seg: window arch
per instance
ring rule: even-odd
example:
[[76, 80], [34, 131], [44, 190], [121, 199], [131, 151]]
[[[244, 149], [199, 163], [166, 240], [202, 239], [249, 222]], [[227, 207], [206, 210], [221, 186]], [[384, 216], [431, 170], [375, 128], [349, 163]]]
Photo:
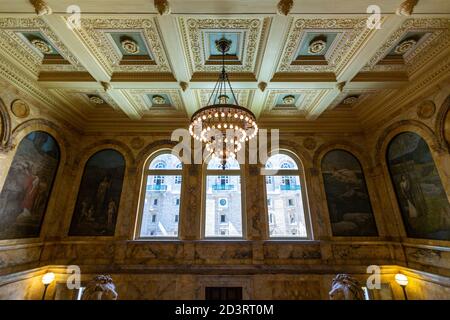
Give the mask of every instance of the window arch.
[[138, 233], [138, 238], [177, 238], [179, 230], [179, 221], [180, 201], [182, 184], [182, 164], [179, 158], [171, 153], [170, 150], [161, 150], [149, 158], [145, 165], [143, 181], [140, 204], [140, 215]]
[[394, 137], [389, 144], [387, 150], [386, 158], [391, 178], [397, 198], [399, 207], [404, 223], [406, 232], [408, 237], [417, 238], [441, 240], [450, 240], [450, 205], [429, 148], [424, 139], [417, 134], [412, 132], [403, 132]]
[[205, 238], [243, 238], [244, 234], [243, 221], [243, 203], [242, 198], [241, 171], [240, 166], [237, 160], [228, 160], [224, 170], [218, 158], [211, 158], [207, 165], [205, 172], [205, 197], [203, 228], [203, 234]]
[[267, 160], [263, 173], [265, 177], [266, 184], [267, 208], [270, 238], [307, 239], [311, 239], [311, 232], [305, 187], [303, 173], [299, 168], [298, 161], [293, 154], [283, 151], [273, 155]]

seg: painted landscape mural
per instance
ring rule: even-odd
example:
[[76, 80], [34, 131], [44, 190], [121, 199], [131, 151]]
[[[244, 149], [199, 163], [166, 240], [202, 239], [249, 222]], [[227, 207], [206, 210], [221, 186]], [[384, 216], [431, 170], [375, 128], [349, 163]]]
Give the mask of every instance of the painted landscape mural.
[[83, 175], [71, 224], [69, 235], [74, 236], [114, 236], [118, 209], [122, 190], [125, 168], [125, 161], [122, 155], [115, 150], [107, 149], [99, 152], [92, 156], [86, 164]]
[[378, 234], [373, 214], [369, 197], [363, 172], [359, 162], [353, 155], [346, 151], [342, 150], [334, 150], [327, 153], [322, 160], [322, 172], [332, 230], [334, 236], [375, 236]]
[[47, 133], [38, 131], [29, 134], [20, 142], [8, 173], [0, 195], [0, 239], [10, 239], [39, 237], [41, 226], [47, 206], [48, 201], [59, 164], [60, 154], [59, 146], [53, 137]]
[[387, 156], [388, 165], [401, 212], [408, 237], [441, 240], [450, 240], [450, 206], [428, 146], [426, 142], [417, 134], [410, 132], [406, 132], [398, 135], [392, 140], [389, 146]]

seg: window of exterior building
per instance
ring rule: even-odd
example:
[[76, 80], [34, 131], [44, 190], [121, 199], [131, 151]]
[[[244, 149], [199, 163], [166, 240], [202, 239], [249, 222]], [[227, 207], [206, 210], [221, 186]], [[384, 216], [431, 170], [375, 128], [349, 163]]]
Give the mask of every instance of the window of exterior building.
[[263, 171], [266, 176], [266, 188], [268, 212], [269, 232], [271, 238], [293, 238], [297, 239], [302, 238], [311, 238], [309, 218], [302, 170], [300, 168], [300, 162], [294, 159], [296, 157], [289, 153], [283, 152], [271, 156], [268, 160]]
[[140, 222], [137, 235], [141, 238], [175, 238], [178, 236], [180, 203], [182, 174], [182, 165], [178, 157], [170, 153], [170, 151], [159, 152], [148, 160], [144, 174], [142, 200]]
[[205, 195], [204, 230], [204, 238], [211, 238], [217, 237], [222, 238], [243, 238], [242, 217], [241, 184], [240, 177], [241, 173], [239, 163], [235, 160], [227, 162], [225, 170], [227, 175], [224, 175], [224, 171], [219, 160], [213, 158], [209, 162], [206, 171], [205, 177], [206, 181], [205, 186]]

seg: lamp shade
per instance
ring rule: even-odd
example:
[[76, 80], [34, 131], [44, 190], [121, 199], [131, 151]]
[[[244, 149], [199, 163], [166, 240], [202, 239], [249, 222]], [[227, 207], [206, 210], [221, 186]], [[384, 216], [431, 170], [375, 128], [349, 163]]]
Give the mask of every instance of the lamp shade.
[[48, 285], [53, 282], [55, 278], [55, 274], [52, 272], [48, 272], [50, 273], [46, 273], [42, 278], [42, 282], [44, 285]]
[[398, 274], [395, 275], [395, 281], [401, 286], [406, 286], [408, 283], [408, 278], [403, 274], [398, 273]]

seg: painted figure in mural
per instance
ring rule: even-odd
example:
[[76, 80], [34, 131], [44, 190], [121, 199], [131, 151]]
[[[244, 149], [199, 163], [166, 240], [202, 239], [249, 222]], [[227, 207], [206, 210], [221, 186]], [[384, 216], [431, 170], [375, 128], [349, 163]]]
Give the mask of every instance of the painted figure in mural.
[[108, 227], [112, 227], [113, 223], [113, 219], [115, 215], [117, 209], [116, 206], [115, 201], [112, 199], [111, 198], [108, 204], [108, 216], [107, 223]]
[[401, 174], [401, 179], [399, 184], [402, 196], [406, 199], [407, 204], [407, 208], [408, 214], [410, 218], [415, 218], [418, 216], [418, 212], [414, 203], [415, 203], [415, 198], [412, 193], [411, 187], [411, 183], [409, 178], [407, 175], [403, 174], [402, 176]]
[[387, 153], [387, 160], [391, 176], [408, 237], [441, 240], [450, 240], [450, 205], [440, 177], [427, 144], [421, 137], [414, 133], [410, 132], [404, 132], [393, 138], [389, 145]]
[[322, 172], [330, 217], [332, 230], [334, 236], [377, 236], [377, 231], [365, 180], [361, 167], [357, 159], [353, 155], [346, 151], [342, 150], [332, 150], [325, 155], [322, 161]]
[[6, 239], [30, 237], [38, 237], [42, 220], [44, 215], [53, 182], [57, 169], [59, 161], [59, 148], [55, 140], [47, 133], [38, 131], [30, 133], [20, 143], [18, 147], [0, 195], [0, 234], [0, 239]]
[[125, 165], [125, 161], [122, 155], [118, 151], [107, 149], [94, 154], [86, 163], [73, 216], [69, 234], [79, 236], [110, 236], [114, 235], [117, 216], [124, 175]]

